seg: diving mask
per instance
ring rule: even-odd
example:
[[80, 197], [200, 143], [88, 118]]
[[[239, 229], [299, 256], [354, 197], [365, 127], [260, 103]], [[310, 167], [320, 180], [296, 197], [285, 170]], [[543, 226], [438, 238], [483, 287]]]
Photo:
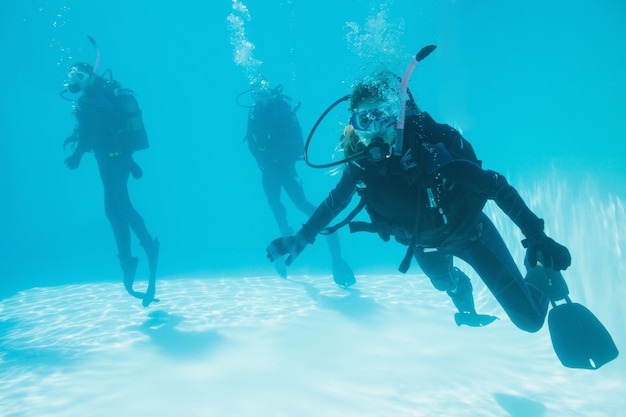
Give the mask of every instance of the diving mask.
[[365, 109], [357, 111], [350, 117], [350, 125], [354, 128], [354, 132], [358, 138], [358, 142], [365, 148], [365, 154], [369, 160], [374, 162], [381, 161], [391, 156], [392, 146], [395, 141], [395, 131], [394, 127], [397, 119], [390, 108], [377, 108]]
[[67, 80], [65, 86], [70, 93], [77, 93], [84, 89], [88, 85], [90, 78], [93, 74], [80, 69], [77, 67], [72, 67], [69, 72], [67, 76]]
[[396, 121], [396, 117], [392, 115], [390, 111], [378, 109], [370, 109], [359, 111], [353, 114], [350, 119], [350, 124], [358, 131], [377, 132], [386, 129], [395, 125]]

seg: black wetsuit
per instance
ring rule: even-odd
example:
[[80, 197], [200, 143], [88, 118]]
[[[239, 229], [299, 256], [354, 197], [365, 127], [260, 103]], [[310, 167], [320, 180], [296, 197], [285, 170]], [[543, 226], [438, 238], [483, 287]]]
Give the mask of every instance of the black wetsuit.
[[123, 141], [119, 133], [120, 125], [119, 114], [115, 111], [113, 90], [107, 86], [102, 79], [97, 79], [95, 84], [86, 91], [79, 99], [75, 113], [77, 124], [75, 132], [77, 143], [74, 154], [79, 156], [88, 151], [93, 151], [98, 167], [104, 190], [105, 213], [111, 225], [122, 263], [129, 262], [131, 257], [130, 230], [132, 229], [144, 248], [150, 248], [154, 245], [153, 240], [146, 227], [143, 219], [131, 203], [127, 183], [131, 169], [138, 168], [132, 157], [132, 152]]
[[[543, 221], [530, 211], [517, 192], [501, 174], [481, 168], [475, 161], [454, 158], [442, 143], [436, 143], [438, 136], [444, 143], [454, 134], [461, 140], [461, 136], [451, 127], [433, 122], [426, 113], [416, 118], [405, 132], [404, 141], [405, 146], [404, 158], [393, 156], [380, 163], [364, 161], [347, 165], [339, 182], [301, 230], [309, 242], [340, 212], [345, 209], [357, 191], [365, 200], [365, 207], [372, 221], [371, 226], [356, 223], [357, 229], [375, 231], [385, 240], [392, 237], [408, 247], [407, 256], [413, 256], [437, 289], [449, 291], [458, 281], [453, 264], [453, 256], [462, 259], [474, 268], [514, 323], [521, 329], [532, 332], [542, 328], [547, 310], [548, 300], [540, 293], [528, 287], [504, 242], [493, 224], [482, 211], [487, 200], [492, 199], [528, 237], [543, 231]], [[417, 140], [417, 136], [427, 138], [431, 143]]]
[[262, 185], [270, 208], [276, 220], [282, 235], [287, 236], [293, 233], [288, 223], [286, 210], [281, 201], [281, 190], [284, 189], [287, 194], [299, 210], [309, 216], [314, 212], [316, 206], [307, 200], [300, 180], [296, 170], [296, 162], [302, 159], [303, 149], [303, 139], [300, 125], [289, 103], [279, 96], [256, 104], [249, 113], [246, 139], [250, 150], [257, 162], [262, 174]]

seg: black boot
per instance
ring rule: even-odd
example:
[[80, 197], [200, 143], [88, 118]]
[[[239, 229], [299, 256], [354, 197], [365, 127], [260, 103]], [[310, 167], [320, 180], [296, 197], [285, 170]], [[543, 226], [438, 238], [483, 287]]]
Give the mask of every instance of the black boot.
[[447, 291], [447, 293], [461, 314], [476, 314], [473, 296], [473, 287], [469, 278], [461, 271], [457, 268], [455, 266], [451, 272], [453, 278], [453, 282], [456, 281], [456, 286], [452, 289]]
[[482, 327], [491, 323], [497, 319], [496, 316], [477, 314], [475, 307], [473, 295], [473, 287], [469, 278], [461, 271], [455, 266], [451, 272], [453, 280], [457, 282], [456, 287], [446, 292], [451, 298], [460, 313], [455, 313], [455, 321], [458, 326], [465, 325], [473, 327]]
[[547, 297], [552, 302], [564, 299], [569, 295], [569, 291], [568, 286], [560, 271], [556, 271], [550, 268], [544, 268], [541, 264], [542, 260], [542, 256], [538, 256], [538, 262], [535, 267], [531, 267], [528, 262], [527, 258], [525, 258], [524, 263], [527, 269], [527, 274], [524, 281], [531, 287], [539, 291]]

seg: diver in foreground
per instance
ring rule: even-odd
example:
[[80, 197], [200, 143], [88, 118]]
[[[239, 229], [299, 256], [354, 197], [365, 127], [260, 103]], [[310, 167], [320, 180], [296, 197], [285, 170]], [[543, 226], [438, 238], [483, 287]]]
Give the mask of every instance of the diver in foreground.
[[[272, 262], [287, 255], [286, 264], [290, 265], [308, 244], [313, 244], [318, 234], [333, 232], [339, 226], [349, 223], [351, 230], [377, 232], [385, 242], [392, 237], [408, 249], [399, 269], [406, 273], [413, 257], [438, 290], [446, 292], [458, 310], [455, 316], [456, 324], [480, 327], [493, 322], [496, 317], [479, 314], [475, 310], [470, 279], [452, 263], [455, 257], [464, 260], [476, 271], [514, 324], [526, 332], [536, 332], [542, 328], [551, 302], [555, 325], [550, 327], [554, 348], [565, 366], [595, 369], [617, 356], [617, 350], [606, 330], [589, 311], [581, 312], [579, 304], [571, 303], [567, 286], [560, 272], [571, 265], [570, 251], [546, 235], [543, 221], [529, 209], [517, 191], [497, 172], [483, 169], [470, 144], [453, 127], [438, 123], [418, 108], [407, 88], [408, 79], [415, 66], [433, 50], [435, 46], [428, 46], [418, 53], [402, 78], [386, 72], [367, 77], [355, 85], [351, 94], [335, 102], [322, 116], [318, 122], [338, 103], [348, 100], [351, 115], [340, 142], [344, 160], [323, 165], [309, 164], [315, 167], [326, 167], [344, 163], [342, 178], [315, 212], [295, 235], [276, 239], [267, 247], [267, 256]], [[519, 228], [526, 238], [521, 242], [527, 251], [525, 263], [528, 273], [523, 276], [495, 226], [482, 210], [488, 200], [492, 200]], [[349, 203], [355, 194], [359, 194], [372, 223], [350, 221], [356, 210], [344, 221], [331, 228], [326, 227]], [[599, 350], [580, 348], [584, 340], [598, 335], [605, 341]], [[308, 162], [307, 149], [316, 124], [305, 147], [305, 157]], [[560, 300], [566, 304], [555, 305]]]
[[[103, 184], [105, 211], [112, 228], [123, 273], [123, 280], [125, 288], [130, 295], [142, 299], [142, 304], [146, 307], [155, 300], [156, 284], [156, 271], [160, 242], [150, 235], [142, 217], [132, 205], [128, 190], [128, 178], [131, 173], [135, 179], [142, 178], [143, 172], [132, 156], [133, 152], [149, 147], [147, 137], [135, 97], [130, 90], [122, 89], [116, 81], [106, 79], [96, 75], [98, 60], [94, 66], [84, 63], [77, 63], [70, 68], [62, 97], [67, 93], [81, 94], [75, 103], [74, 114], [77, 122], [73, 134], [64, 141], [64, 148], [70, 144], [74, 152], [64, 160], [68, 168], [74, 170], [78, 167], [82, 157], [86, 152], [93, 152]], [[131, 228], [137, 236], [147, 255], [149, 266], [149, 283], [145, 293], [134, 291], [133, 286], [138, 258], [131, 255], [130, 233]]]

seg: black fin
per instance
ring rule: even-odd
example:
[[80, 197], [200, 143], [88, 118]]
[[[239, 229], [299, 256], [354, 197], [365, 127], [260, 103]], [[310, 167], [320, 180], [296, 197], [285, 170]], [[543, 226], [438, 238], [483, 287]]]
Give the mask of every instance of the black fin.
[[571, 302], [568, 297], [567, 303], [558, 305], [551, 309], [548, 318], [548, 323], [553, 346], [556, 354], [561, 362], [565, 367], [595, 370], [616, 358], [619, 352], [609, 332], [592, 312], [580, 304]]
[[494, 321], [498, 319], [496, 316], [487, 315], [483, 314], [459, 313], [455, 313], [455, 321], [458, 326], [467, 325], [471, 327], [482, 327], [486, 326], [490, 324]]

